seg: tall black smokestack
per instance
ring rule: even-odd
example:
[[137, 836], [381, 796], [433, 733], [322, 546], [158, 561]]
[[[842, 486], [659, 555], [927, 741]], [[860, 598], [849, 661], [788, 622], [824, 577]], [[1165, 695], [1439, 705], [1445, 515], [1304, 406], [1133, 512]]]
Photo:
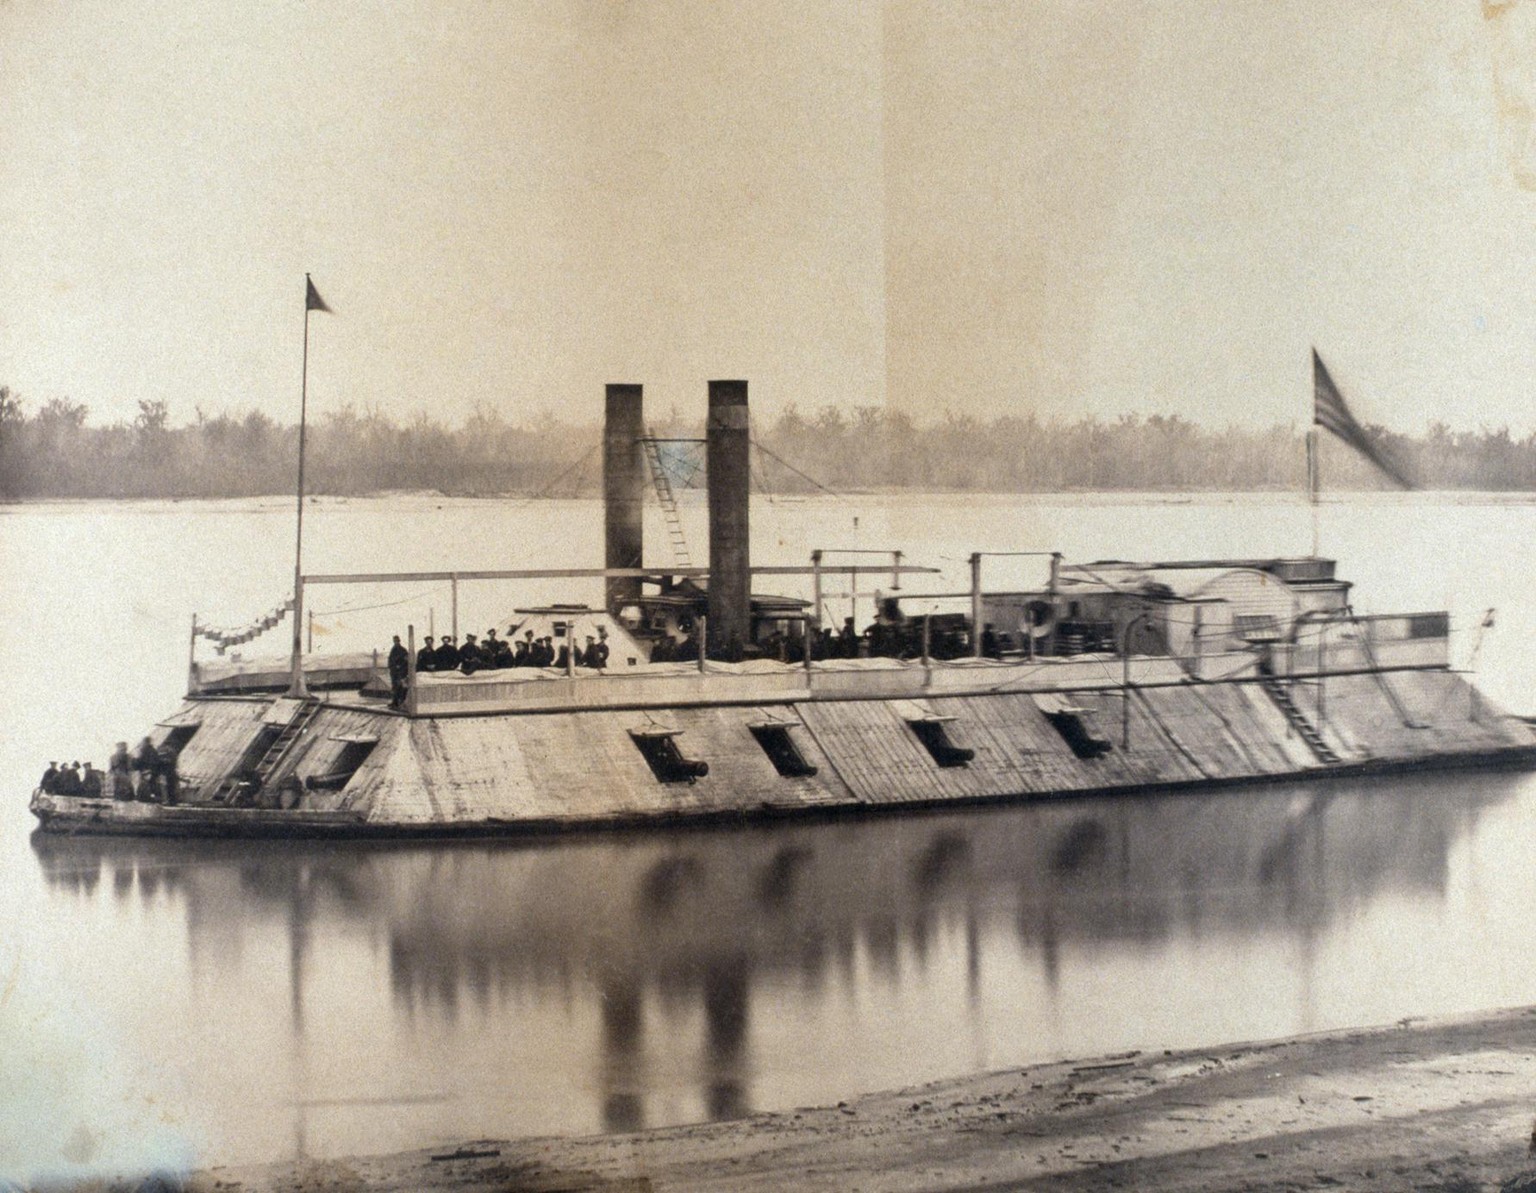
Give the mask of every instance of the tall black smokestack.
[[749, 433], [746, 380], [714, 380], [709, 382], [709, 406], [706, 436], [709, 525], [708, 633], [711, 646], [721, 651], [748, 643], [750, 630]]
[[[607, 384], [606, 391], [603, 467], [605, 525], [605, 568], [637, 568], [643, 566], [643, 514], [646, 480], [641, 441], [643, 434], [643, 386], [636, 384]], [[610, 613], [639, 600], [642, 585], [639, 578], [609, 578], [606, 582], [607, 605]]]

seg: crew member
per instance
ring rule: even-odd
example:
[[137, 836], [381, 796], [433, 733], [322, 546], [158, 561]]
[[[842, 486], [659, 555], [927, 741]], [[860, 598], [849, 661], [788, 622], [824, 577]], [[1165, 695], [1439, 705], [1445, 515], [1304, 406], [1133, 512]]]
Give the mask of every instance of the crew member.
[[435, 638], [431, 635], [424, 637], [424, 646], [418, 650], [416, 668], [417, 672], [430, 672], [436, 670], [436, 650], [433, 644]]
[[156, 753], [149, 737], [145, 736], [141, 741], [130, 764], [133, 770], [137, 772], [136, 797], [144, 802], [153, 802], [155, 797]]
[[402, 707], [405, 699], [409, 666], [409, 653], [402, 643], [399, 635], [395, 635], [388, 657], [388, 671], [392, 689], [391, 708], [398, 709]]
[[476, 641], [476, 636], [472, 633], [466, 635], [464, 643], [459, 652], [459, 668], [466, 676], [483, 667], [484, 661], [481, 649]]
[[57, 792], [57, 785], [60, 772], [56, 761], [50, 761], [40, 782], [40, 789], [47, 794], [53, 794]]
[[109, 760], [108, 772], [111, 780], [112, 798], [119, 800], [131, 800], [133, 796], [133, 785], [131, 773], [131, 763], [126, 743], [121, 741], [116, 744], [115, 750]]
[[178, 799], [178, 785], [177, 754], [167, 741], [156, 751], [155, 762], [156, 778], [166, 804], [175, 804]]

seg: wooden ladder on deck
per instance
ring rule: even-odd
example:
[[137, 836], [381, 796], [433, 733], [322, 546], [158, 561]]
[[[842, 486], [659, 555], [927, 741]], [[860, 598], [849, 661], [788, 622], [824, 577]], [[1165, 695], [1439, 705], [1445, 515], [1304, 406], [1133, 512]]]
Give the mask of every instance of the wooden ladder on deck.
[[660, 505], [666, 518], [668, 535], [675, 558], [680, 566], [691, 566], [691, 560], [683, 530], [676, 500], [662, 461], [659, 444], [654, 438], [648, 436], [642, 440], [646, 458]]
[[261, 790], [321, 709], [321, 702], [313, 697], [305, 697], [299, 710], [274, 738], [258, 760], [249, 768], [224, 779], [214, 793], [214, 800], [229, 803], [245, 784], [254, 781], [254, 790]]
[[1287, 720], [1319, 760], [1327, 764], [1336, 764], [1342, 761], [1340, 755], [1327, 744], [1318, 728], [1305, 716], [1295, 702], [1288, 688], [1274, 677], [1266, 677], [1261, 680], [1262, 685], [1285, 716]]

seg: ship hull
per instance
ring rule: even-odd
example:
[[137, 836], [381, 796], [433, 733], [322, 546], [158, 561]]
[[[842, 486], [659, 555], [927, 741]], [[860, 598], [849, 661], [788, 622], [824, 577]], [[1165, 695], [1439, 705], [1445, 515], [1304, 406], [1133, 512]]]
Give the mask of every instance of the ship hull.
[[1005, 795], [914, 800], [901, 805], [852, 804], [804, 809], [773, 808], [669, 811], [572, 819], [480, 820], [396, 824], [373, 822], [348, 814], [311, 814], [239, 808], [229, 809], [200, 806], [124, 805], [114, 801], [34, 794], [32, 806], [39, 832], [61, 835], [94, 835], [184, 839], [441, 840], [528, 837], [765, 822], [789, 819], [830, 821], [858, 817], [923, 813], [952, 809], [1101, 796], [1153, 797], [1222, 790], [1240, 791], [1281, 782], [1389, 777], [1409, 773], [1536, 769], [1536, 746], [1418, 761], [1364, 763], [1265, 776], [1053, 792], [1022, 792]]
[[[1164, 682], [1148, 669], [1137, 686], [1086, 684], [1064, 690], [1041, 667], [958, 669], [954, 687], [914, 670], [912, 692], [858, 700], [813, 688], [782, 694], [746, 675], [735, 688], [722, 676], [711, 701], [634, 703], [633, 693], [593, 678], [578, 707], [408, 716], [355, 696], [317, 700], [296, 713], [291, 702], [269, 697], [193, 697], [154, 730], [158, 737], [181, 734], [178, 803], [34, 794], [32, 808], [45, 832], [178, 836], [431, 837], [510, 835], [809, 816], [827, 817], [1107, 794], [1144, 794], [1401, 771], [1536, 766], [1536, 735], [1529, 724], [1492, 706], [1459, 675], [1437, 667], [1273, 679], [1250, 677], [1208, 683]], [[230, 777], [248, 771], [257, 745], [289, 716], [299, 728], [257, 790], [237, 794]], [[626, 703], [600, 704], [603, 692], [620, 693]]]

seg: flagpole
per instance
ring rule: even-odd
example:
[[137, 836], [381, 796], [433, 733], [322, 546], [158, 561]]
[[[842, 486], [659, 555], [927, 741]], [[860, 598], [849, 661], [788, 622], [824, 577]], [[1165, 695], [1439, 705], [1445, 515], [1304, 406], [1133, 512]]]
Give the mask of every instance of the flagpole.
[[1318, 430], [1315, 422], [1309, 429], [1307, 435], [1307, 467], [1312, 536], [1312, 557], [1317, 558], [1320, 554], [1319, 511], [1320, 469]]
[[296, 698], [303, 698], [309, 695], [304, 678], [302, 659], [303, 595], [302, 564], [302, 536], [305, 487], [305, 448], [307, 405], [307, 355], [308, 327], [311, 304], [309, 297], [313, 289], [310, 275], [306, 272], [301, 377], [301, 415], [299, 428], [293, 626], [290, 686], [287, 695]]

